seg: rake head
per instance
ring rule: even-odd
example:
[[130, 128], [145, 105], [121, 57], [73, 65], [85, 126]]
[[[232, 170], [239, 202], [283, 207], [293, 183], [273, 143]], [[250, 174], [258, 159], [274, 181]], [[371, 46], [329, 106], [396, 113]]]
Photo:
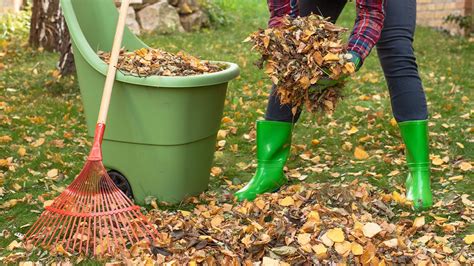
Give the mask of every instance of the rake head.
[[146, 243], [151, 244], [158, 234], [155, 228], [140, 211], [140, 207], [133, 204], [131, 200], [117, 187], [107, 173], [102, 161], [100, 146], [104, 129], [103, 125], [99, 124], [96, 130], [96, 136], [91, 153], [83, 169], [73, 182], [56, 198], [50, 206], [45, 207], [45, 210], [26, 235], [26, 244], [38, 245], [57, 250], [63, 249], [67, 252], [91, 255], [98, 257], [124, 255], [133, 245]]

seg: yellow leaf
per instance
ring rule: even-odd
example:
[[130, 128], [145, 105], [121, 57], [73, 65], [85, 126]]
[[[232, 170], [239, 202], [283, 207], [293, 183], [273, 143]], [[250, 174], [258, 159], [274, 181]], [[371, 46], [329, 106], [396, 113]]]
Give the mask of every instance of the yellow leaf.
[[451, 248], [447, 246], [443, 246], [443, 252], [447, 253], [448, 254], [452, 254], [454, 252]]
[[425, 226], [425, 217], [423, 216], [419, 216], [421, 217], [416, 217], [413, 224], [414, 227], [419, 228], [423, 226], [424, 224]]
[[328, 233], [326, 231], [326, 233], [322, 235], [320, 240], [328, 247], [330, 247], [334, 245], [334, 241], [333, 241], [328, 237]]
[[17, 191], [21, 190], [22, 186], [17, 183], [14, 183], [12, 186], [15, 191]]
[[456, 142], [456, 145], [462, 149], [464, 149], [465, 148], [463, 144], [458, 142]]
[[358, 147], [356, 147], [354, 153], [355, 158], [359, 160], [365, 160], [369, 158], [369, 156], [367, 152], [360, 146]]
[[308, 214], [307, 219], [309, 221], [313, 221], [317, 223], [321, 222], [320, 221], [320, 216], [318, 212], [316, 211], [312, 211]]
[[362, 229], [363, 233], [366, 237], [371, 238], [376, 235], [383, 230], [381, 228], [378, 224], [370, 222], [370, 223], [365, 224]]
[[434, 157], [436, 158], [432, 159], [432, 164], [438, 166], [442, 165], [443, 163], [444, 165], [444, 161], [440, 158], [438, 157]]
[[66, 251], [63, 247], [62, 245], [58, 245], [57, 247], [56, 245], [56, 250], [57, 254], [61, 255], [70, 256], [71, 254]]
[[353, 126], [351, 128], [347, 133], [348, 135], [352, 135], [358, 132], [359, 131], [357, 127]]
[[180, 210], [181, 214], [185, 217], [188, 217], [192, 214], [188, 211]]
[[472, 170], [472, 166], [471, 163], [467, 162], [461, 162], [459, 166], [462, 171], [468, 171]]
[[0, 159], [0, 167], [8, 167], [10, 165], [10, 161], [7, 159]]
[[383, 242], [384, 245], [390, 248], [394, 248], [398, 246], [398, 239], [396, 238], [392, 238], [394, 239], [387, 240]]
[[326, 255], [327, 251], [327, 248], [322, 244], [318, 244], [313, 246], [312, 245], [312, 250], [314, 251], [317, 256]]
[[300, 78], [299, 82], [304, 89], [306, 89], [310, 87], [311, 86], [311, 82], [309, 78], [306, 76], [302, 76], [304, 77]]
[[211, 175], [215, 177], [219, 176], [221, 175], [223, 171], [222, 172], [222, 168], [218, 167], [212, 167], [211, 170]]
[[221, 121], [222, 123], [226, 124], [230, 123], [234, 123], [233, 119], [232, 119], [228, 117], [223, 117]]
[[229, 132], [228, 130], [219, 130], [217, 135], [217, 139], [220, 140], [222, 140], [226, 138]]
[[333, 228], [335, 229], [330, 229], [327, 233], [327, 237], [331, 240], [336, 243], [340, 243], [344, 242], [345, 238], [344, 233], [341, 228]]
[[265, 266], [280, 266], [280, 262], [279, 260], [273, 259], [269, 257], [263, 257], [262, 264], [260, 265]]
[[329, 53], [325, 56], [324, 56], [323, 60], [326, 61], [339, 61], [339, 56], [335, 54], [331, 53]]
[[354, 73], [355, 71], [355, 67], [354, 63], [350, 62], [348, 64], [347, 62], [344, 66], [344, 72], [350, 74]]
[[150, 204], [154, 209], [158, 209], [158, 205], [156, 199], [152, 199]]
[[392, 199], [396, 202], [400, 204], [404, 204], [407, 201], [406, 198], [396, 191], [395, 190], [392, 194]]
[[369, 110], [370, 109], [365, 107], [359, 106], [355, 106], [354, 109], [358, 112], [364, 112]]
[[2, 136], [0, 136], [0, 143], [7, 143], [12, 141], [12, 138], [10, 136], [6, 135]]
[[443, 217], [438, 216], [431, 214], [432, 217], [437, 221], [441, 223], [443, 223], [447, 221], [448, 221], [448, 219]]
[[7, 246], [7, 250], [10, 251], [14, 250], [15, 248], [19, 248], [21, 247], [21, 243], [19, 243], [19, 242], [15, 240], [13, 241]]
[[433, 238], [434, 237], [429, 235], [425, 235], [415, 240], [415, 242], [425, 244]]
[[463, 175], [456, 175], [458, 176], [449, 177], [448, 180], [456, 182], [454, 181], [461, 181], [465, 178], [464, 177]]
[[401, 173], [399, 172], [401, 171], [395, 170], [391, 172], [387, 175], [390, 177], [395, 176]]
[[32, 143], [31, 145], [36, 148], [44, 144], [45, 140], [44, 138], [39, 138], [39, 139]]
[[48, 200], [43, 202], [43, 207], [46, 207], [51, 206], [54, 201], [55, 200]]
[[288, 196], [283, 199], [279, 200], [279, 205], [286, 207], [294, 205], [295, 202], [294, 201], [292, 197]]
[[217, 227], [221, 225], [224, 220], [224, 218], [220, 216], [215, 216], [211, 221], [211, 226], [213, 227]]
[[396, 126], [398, 125], [397, 121], [393, 118], [391, 118], [390, 122], [391, 126], [395, 127]]
[[351, 243], [347, 241], [345, 241], [341, 243], [336, 243], [335, 245], [335, 249], [338, 254], [345, 256], [347, 256], [350, 251], [351, 251], [352, 247]]
[[462, 202], [465, 206], [472, 207], [474, 207], [474, 203], [470, 200], [469, 201], [469, 196], [468, 194], [464, 194], [461, 196]]
[[311, 143], [313, 146], [317, 146], [316, 145], [320, 144], [320, 141], [316, 139], [313, 139]]
[[23, 157], [24, 156], [26, 155], [26, 149], [24, 147], [20, 147], [17, 152], [19, 156]]
[[268, 48], [268, 47], [270, 43], [270, 38], [269, 36], [265, 36], [263, 39], [264, 47], [267, 48]]
[[54, 177], [58, 176], [59, 173], [58, 169], [52, 169], [47, 172], [47, 176], [50, 178], [54, 178]]
[[301, 234], [298, 234], [297, 239], [297, 240], [300, 245], [300, 246], [304, 246], [310, 243], [311, 238], [311, 234], [305, 233]]
[[348, 151], [352, 150], [353, 146], [352, 143], [346, 141], [342, 146], [342, 149], [346, 151]]
[[474, 241], [474, 234], [469, 234], [471, 235], [466, 235], [463, 240], [464, 240], [465, 243], [469, 245], [471, 245]]
[[255, 205], [261, 210], [263, 210], [265, 208], [266, 204], [264, 200], [260, 199], [259, 199], [255, 201]]
[[355, 242], [353, 242], [351, 248], [351, 252], [355, 255], [362, 255], [364, 251], [363, 247], [359, 244]]

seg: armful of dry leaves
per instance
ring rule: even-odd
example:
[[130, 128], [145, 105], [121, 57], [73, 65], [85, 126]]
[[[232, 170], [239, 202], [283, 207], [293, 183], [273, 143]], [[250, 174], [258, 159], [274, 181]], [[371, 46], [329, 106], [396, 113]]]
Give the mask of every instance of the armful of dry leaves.
[[[261, 69], [265, 66], [265, 72], [276, 86], [282, 104], [290, 104], [294, 106], [293, 112], [303, 105], [311, 112], [320, 111], [328, 113], [332, 113], [338, 101], [341, 97], [341, 91], [344, 86], [344, 81], [342, 77], [347, 76], [355, 72], [354, 64], [345, 56], [347, 52], [342, 44], [341, 36], [346, 29], [335, 25], [320, 16], [313, 15], [306, 17], [299, 17], [295, 19], [288, 16], [283, 19], [281, 27], [264, 29], [253, 33], [244, 41], [254, 43], [253, 49], [263, 56], [257, 64]], [[335, 86], [328, 87], [322, 86], [317, 86], [319, 80], [328, 79], [338, 81]]]

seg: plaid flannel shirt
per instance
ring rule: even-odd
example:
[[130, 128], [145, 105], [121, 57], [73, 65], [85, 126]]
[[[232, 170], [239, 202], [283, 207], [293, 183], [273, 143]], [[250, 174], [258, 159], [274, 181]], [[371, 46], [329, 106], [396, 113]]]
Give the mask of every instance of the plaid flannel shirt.
[[[355, 24], [348, 42], [348, 50], [359, 56], [362, 61], [366, 58], [379, 39], [383, 26], [385, 15], [385, 0], [356, 0], [357, 16], [355, 22]], [[282, 17], [286, 15], [290, 15], [294, 17], [298, 16], [298, 0], [267, 0], [270, 13], [269, 27], [274, 27], [279, 25]]]

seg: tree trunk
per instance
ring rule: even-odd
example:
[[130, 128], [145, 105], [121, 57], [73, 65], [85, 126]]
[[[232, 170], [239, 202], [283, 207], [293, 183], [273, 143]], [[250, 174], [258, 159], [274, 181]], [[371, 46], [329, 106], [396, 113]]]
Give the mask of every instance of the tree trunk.
[[73, 73], [75, 69], [71, 46], [70, 37], [65, 20], [59, 5], [59, 0], [33, 0], [32, 15], [29, 42], [32, 47], [42, 47], [46, 50], [60, 52], [61, 55], [58, 63], [58, 67], [62, 75], [65, 75]]

